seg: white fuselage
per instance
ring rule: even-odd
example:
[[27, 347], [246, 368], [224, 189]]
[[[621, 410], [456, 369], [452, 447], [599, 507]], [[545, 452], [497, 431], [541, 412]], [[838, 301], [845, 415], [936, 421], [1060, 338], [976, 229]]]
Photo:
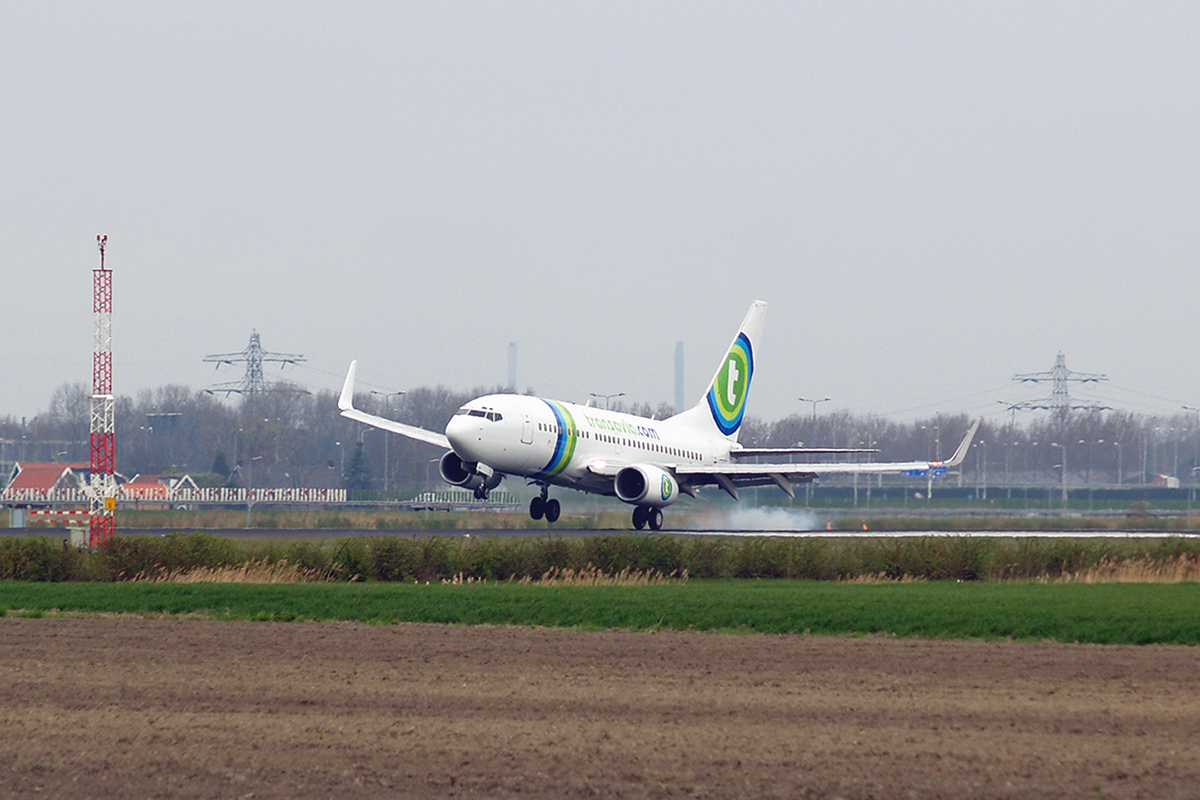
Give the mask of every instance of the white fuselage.
[[672, 420], [655, 420], [607, 410], [529, 396], [500, 394], [480, 397], [464, 405], [448, 423], [445, 433], [455, 453], [465, 462], [484, 464], [498, 472], [604, 494], [614, 494], [610, 468], [634, 464], [651, 464], [669, 468], [685, 464], [709, 464], [728, 461], [732, 442], [722, 436], [705, 434], [673, 424]]

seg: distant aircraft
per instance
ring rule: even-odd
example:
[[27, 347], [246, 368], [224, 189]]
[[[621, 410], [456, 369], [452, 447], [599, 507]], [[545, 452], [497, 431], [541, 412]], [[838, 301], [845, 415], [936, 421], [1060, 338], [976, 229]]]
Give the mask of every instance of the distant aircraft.
[[548, 497], [551, 485], [614, 497], [633, 506], [633, 528], [661, 530], [664, 509], [684, 494], [695, 497], [699, 486], [716, 485], [737, 500], [740, 487], [775, 485], [794, 498], [793, 484], [810, 482], [820, 475], [848, 473], [938, 475], [962, 462], [980, 422], [975, 422], [950, 460], [866, 463], [746, 463], [744, 459], [802, 453], [869, 452], [864, 450], [816, 448], [746, 448], [737, 443], [755, 366], [755, 348], [761, 335], [767, 304], [757, 300], [751, 307], [703, 397], [691, 410], [660, 420], [525, 395], [492, 394], [471, 401], [458, 410], [441, 434], [363, 412], [352, 405], [357, 361], [352, 361], [338, 402], [342, 416], [448, 450], [440, 459], [440, 476], [449, 484], [470, 489], [482, 500], [507, 475], [521, 477], [542, 489], [529, 505], [530, 517], [555, 522], [561, 513], [559, 500]]

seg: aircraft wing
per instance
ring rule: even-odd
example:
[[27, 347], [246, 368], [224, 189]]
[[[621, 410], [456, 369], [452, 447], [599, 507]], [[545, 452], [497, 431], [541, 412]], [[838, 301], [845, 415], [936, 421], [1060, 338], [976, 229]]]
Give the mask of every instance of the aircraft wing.
[[786, 448], [742, 448], [731, 450], [730, 458], [742, 458], [766, 456], [798, 454], [852, 454], [875, 453], [880, 451], [875, 448], [843, 448], [821, 447], [790, 447]]
[[412, 439], [434, 445], [447, 449], [451, 449], [448, 439], [444, 434], [405, 424], [356, 409], [353, 405], [353, 396], [357, 362], [352, 360], [339, 399], [338, 406], [342, 415], [350, 419]]
[[736, 499], [738, 487], [775, 485], [790, 496], [795, 496], [791, 484], [809, 482], [823, 475], [860, 473], [865, 474], [883, 474], [938, 475], [962, 463], [982, 420], [977, 420], [971, 427], [951, 458], [946, 461], [921, 461], [854, 463], [726, 463], [695, 465], [677, 465], [672, 469], [678, 479], [691, 485], [716, 484]]

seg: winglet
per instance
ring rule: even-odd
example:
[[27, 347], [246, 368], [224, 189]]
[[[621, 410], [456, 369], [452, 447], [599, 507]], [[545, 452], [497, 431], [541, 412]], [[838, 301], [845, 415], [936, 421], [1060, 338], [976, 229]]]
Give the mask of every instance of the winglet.
[[358, 422], [449, 450], [451, 447], [445, 435], [388, 419], [356, 409], [353, 404], [353, 399], [357, 365], [357, 360], [351, 362], [338, 402], [341, 415]]
[[344, 411], [349, 410], [353, 410], [353, 396], [357, 364], [357, 360], [351, 362], [338, 402], [338, 409]]
[[975, 421], [949, 461], [943, 463], [945, 467], [954, 467], [958, 466], [964, 461], [973, 439], [983, 419], [981, 418]]

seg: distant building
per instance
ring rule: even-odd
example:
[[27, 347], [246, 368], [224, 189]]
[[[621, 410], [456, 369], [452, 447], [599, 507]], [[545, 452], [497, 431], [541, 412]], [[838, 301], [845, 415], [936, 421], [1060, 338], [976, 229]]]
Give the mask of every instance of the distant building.
[[139, 474], [119, 487], [121, 497], [125, 499], [148, 500], [158, 500], [165, 501], [178, 490], [194, 490], [199, 487], [189, 475], [163, 475], [157, 474], [145, 475]]
[[1155, 474], [1151, 476], [1151, 482], [1153, 485], [1160, 486], [1170, 489], [1177, 489], [1182, 487], [1178, 477], [1169, 475], [1159, 474]]
[[16, 462], [13, 467], [1, 496], [5, 500], [28, 500], [47, 499], [52, 492], [57, 493], [72, 491], [87, 491], [91, 465], [87, 463], [33, 462]]

